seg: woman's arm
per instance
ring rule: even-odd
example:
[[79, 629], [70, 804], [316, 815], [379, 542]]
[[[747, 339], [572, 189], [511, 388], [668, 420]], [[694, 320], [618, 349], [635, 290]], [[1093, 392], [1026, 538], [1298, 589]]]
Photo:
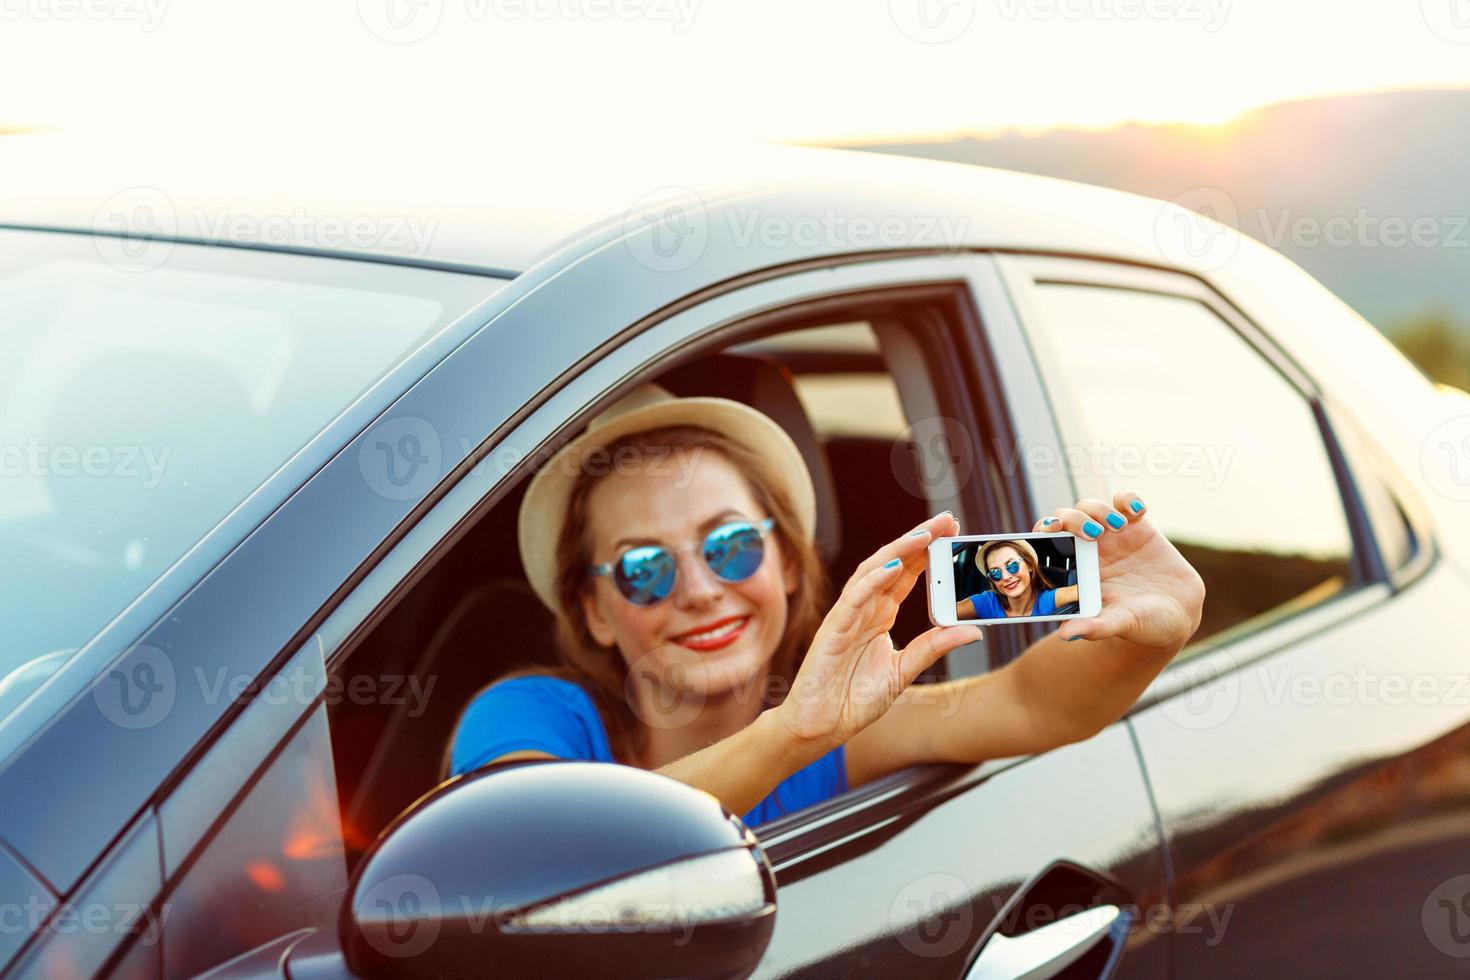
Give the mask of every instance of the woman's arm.
[[[742, 730], [716, 743], [654, 770], [712, 794], [731, 812], [741, 816], [756, 807], [783, 780], [813, 762], [830, 749], [815, 743], [803, 743], [793, 740], [773, 714], [774, 709], [768, 709]], [[488, 764], [520, 760], [555, 759], [560, 756], [540, 750], [510, 751], [491, 760]]]
[[[854, 786], [907, 765], [924, 762], [976, 763], [988, 759], [1036, 753], [1091, 736], [1120, 717], [1198, 628], [1204, 597], [1204, 582], [1167, 539], [1147, 522], [1142, 504], [1134, 511], [1135, 495], [1120, 492], [1113, 502], [1128, 522], [1118, 531], [1106, 530], [1098, 541], [1103, 607], [1098, 617], [1065, 621], [1058, 632], [1035, 643], [1015, 662], [980, 677], [909, 688], [882, 718], [852, 739], [847, 748], [849, 783]], [[1080, 536], [1082, 522], [1090, 519], [1104, 526], [1113, 508], [1095, 499], [1056, 512], [1067, 530]], [[1080, 646], [1068, 639], [1091, 640]]]
[[743, 815], [761, 803], [781, 781], [815, 761], [834, 747], [817, 742], [797, 740], [791, 737], [773, 709], [766, 709], [754, 722], [727, 738], [666, 765], [655, 771], [710, 793], [719, 799], [726, 808], [737, 815]]
[[977, 618], [973, 597], [962, 600], [957, 603], [957, 614], [956, 618], [960, 620], [965, 620]]
[[820, 626], [782, 705], [764, 711], [751, 725], [717, 743], [664, 766], [656, 771], [712, 793], [731, 811], [741, 815], [758, 805], [782, 780], [834, 749], [881, 715], [918, 674], [945, 653], [980, 637], [976, 626], [938, 627], [926, 632], [902, 650], [894, 650], [888, 634], [899, 604], [925, 566], [927, 545], [936, 533], [951, 534], [958, 525], [947, 511], [884, 546], [858, 566]]
[[1060, 587], [1054, 590], [1054, 606], [1059, 609], [1064, 606], [1069, 604], [1078, 602], [1080, 593], [1079, 586], [1074, 585]]
[[[924, 550], [938, 528], [949, 534], [954, 518], [945, 512], [878, 550], [858, 567], [822, 623], [782, 706], [763, 711], [752, 724], [720, 741], [654, 770], [715, 795], [730, 811], [742, 815], [757, 806], [782, 781], [848, 740], [851, 731], [867, 725], [926, 667], [949, 650], [979, 637], [976, 627], [934, 628], [903, 650], [894, 650], [886, 635], [900, 599], [908, 592], [925, 562]], [[535, 749], [504, 754], [496, 760], [555, 757]]]

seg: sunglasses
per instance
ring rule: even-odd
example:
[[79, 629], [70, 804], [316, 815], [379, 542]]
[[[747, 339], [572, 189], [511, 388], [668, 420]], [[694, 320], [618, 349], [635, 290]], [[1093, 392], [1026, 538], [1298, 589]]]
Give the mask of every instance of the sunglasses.
[[991, 580], [998, 582], [1007, 574], [1013, 575], [1018, 574], [1021, 568], [1021, 562], [1015, 558], [1005, 563], [1003, 568], [997, 568], [989, 569], [987, 573]]
[[[662, 601], [673, 593], [677, 576], [676, 551], [657, 545], [643, 545], [630, 548], [613, 561], [589, 567], [590, 574], [599, 577], [610, 575], [619, 592], [631, 603], [641, 606], [650, 606]], [[737, 583], [749, 579], [759, 569], [765, 553], [764, 537], [774, 527], [775, 518], [767, 518], [758, 522], [740, 520], [723, 524], [711, 531], [703, 540], [700, 553], [713, 574], [724, 582]]]

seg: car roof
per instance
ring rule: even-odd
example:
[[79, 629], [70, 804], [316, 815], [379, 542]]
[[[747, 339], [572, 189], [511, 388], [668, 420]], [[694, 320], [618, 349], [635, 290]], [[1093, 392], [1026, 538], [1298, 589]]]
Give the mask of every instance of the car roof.
[[[967, 165], [856, 151], [682, 139], [673, 120], [663, 134], [505, 133], [490, 114], [456, 132], [358, 132], [193, 128], [159, 132], [30, 133], [0, 137], [0, 225], [164, 237], [410, 264], [515, 278], [506, 303], [617, 241], [648, 240], [648, 216], [723, 223], [699, 265], [707, 287], [735, 273], [800, 261], [911, 251], [995, 250], [1100, 258], [1184, 272], [1214, 286], [1273, 336], [1319, 383], [1353, 403], [1367, 404], [1391, 365], [1398, 388], [1428, 390], [1427, 384], [1380, 333], [1287, 258], [1229, 226], [1236, 204], [1221, 187], [1193, 187], [1167, 202], [1069, 181]], [[1419, 430], [1425, 408], [1416, 398], [1413, 405], [1355, 412], [1383, 446]], [[623, 255], [624, 263], [601, 263], [600, 288], [614, 288], [636, 258], [646, 268], [659, 256]], [[898, 224], [897, 246], [881, 235], [886, 222]], [[367, 231], [341, 242], [344, 227]], [[1398, 465], [1412, 469], [1412, 459], [1395, 453]]]
[[[810, 222], [827, 237], [822, 250], [837, 253], [862, 250], [860, 222], [902, 221], [912, 237], [944, 236], [944, 245], [1088, 254], [1159, 264], [1182, 264], [1161, 252], [1157, 231], [1164, 204], [1139, 196], [1053, 179], [965, 165], [851, 151], [772, 145], [691, 146], [642, 138], [613, 143], [541, 139], [529, 142], [490, 131], [438, 135], [429, 143], [372, 133], [351, 138], [305, 133], [159, 136], [54, 133], [18, 134], [0, 140], [0, 225], [111, 232], [146, 209], [132, 231], [190, 240], [255, 244], [513, 275], [527, 270], [579, 241], [591, 249], [621, 225], [654, 213], [666, 199], [739, 202], [759, 235], [762, 209], [790, 211], [781, 201], [811, 200]], [[356, 222], [362, 234], [343, 235], [336, 225]]]

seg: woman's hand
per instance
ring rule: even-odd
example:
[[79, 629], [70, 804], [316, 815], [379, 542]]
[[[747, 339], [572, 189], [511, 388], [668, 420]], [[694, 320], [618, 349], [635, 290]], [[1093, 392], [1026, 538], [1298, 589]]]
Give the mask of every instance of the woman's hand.
[[1059, 508], [1035, 524], [1033, 531], [1067, 531], [1084, 538], [1097, 540], [1102, 607], [1098, 617], [1065, 621], [1057, 633], [1065, 639], [1097, 640], [1115, 638], [1155, 650], [1178, 651], [1199, 626], [1205, 592], [1203, 580], [1172, 544], [1146, 519], [1147, 508], [1135, 493], [1118, 492], [1111, 506], [1097, 499], [1081, 499], [1074, 508]]
[[785, 701], [775, 710], [790, 735], [803, 742], [816, 742], [832, 746], [842, 744], [883, 715], [920, 673], [948, 651], [981, 638], [980, 628], [973, 626], [936, 627], [922, 634], [902, 650], [895, 650], [889, 633], [901, 603], [927, 565], [927, 546], [934, 537], [959, 534], [958, 520], [946, 512], [928, 520], [912, 532], [884, 546], [859, 565], [818, 630]]

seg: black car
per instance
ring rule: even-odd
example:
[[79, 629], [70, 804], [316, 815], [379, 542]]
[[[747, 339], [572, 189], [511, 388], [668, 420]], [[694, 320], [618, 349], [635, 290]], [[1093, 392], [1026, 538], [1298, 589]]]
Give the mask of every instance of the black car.
[[[361, 205], [332, 195], [330, 179], [295, 187], [253, 185], [249, 160], [192, 158], [219, 180], [77, 193], [44, 137], [11, 137], [9, 173], [27, 175], [26, 206], [0, 216], [1, 579], [9, 634], [0, 667], [0, 966], [15, 977], [495, 975], [1068, 977], [1419, 976], [1451, 974], [1470, 951], [1470, 670], [1455, 611], [1470, 603], [1470, 487], [1453, 446], [1470, 401], [1430, 385], [1349, 309], [1277, 254], [1170, 205], [1040, 178], [835, 152], [769, 150], [701, 172], [652, 161], [568, 177], [555, 161], [427, 155], [419, 172], [381, 173], [381, 198]], [[706, 794], [648, 771], [586, 762], [510, 763], [442, 784], [445, 745], [467, 700], [506, 670], [552, 661], [549, 618], [522, 576], [513, 520], [528, 474], [599, 409], [641, 381], [746, 401], [780, 422], [804, 453], [818, 490], [818, 546], [836, 581], [897, 530], [948, 506], [972, 533], [1027, 528], [1051, 507], [1127, 482], [1208, 584], [1201, 631], [1124, 719], [1089, 740], [1031, 758], [908, 769], [750, 831]], [[930, 680], [981, 673], [1015, 658], [1045, 626], [1000, 627], [940, 663]], [[344, 152], [314, 172], [372, 174], [373, 158]], [[917, 597], [900, 613], [896, 640], [928, 627]], [[1095, 370], [1121, 348], [1141, 356]]]

